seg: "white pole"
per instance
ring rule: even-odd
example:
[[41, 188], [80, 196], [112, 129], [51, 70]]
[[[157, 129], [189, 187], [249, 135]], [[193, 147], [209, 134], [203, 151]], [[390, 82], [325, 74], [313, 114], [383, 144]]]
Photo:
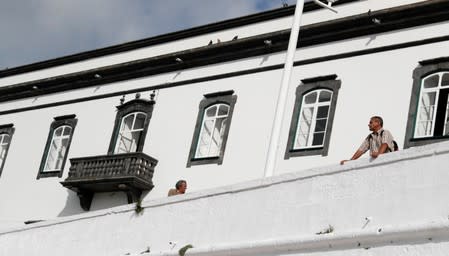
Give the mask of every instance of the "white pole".
[[267, 158], [265, 166], [265, 177], [273, 176], [276, 163], [276, 159], [278, 154], [280, 137], [281, 133], [282, 123], [283, 122], [288, 90], [291, 77], [291, 73], [293, 65], [294, 58], [296, 50], [301, 20], [304, 4], [304, 0], [297, 0], [294, 18], [290, 36], [286, 58], [284, 68], [281, 85], [278, 96], [276, 109], [273, 126], [271, 132], [270, 141]]

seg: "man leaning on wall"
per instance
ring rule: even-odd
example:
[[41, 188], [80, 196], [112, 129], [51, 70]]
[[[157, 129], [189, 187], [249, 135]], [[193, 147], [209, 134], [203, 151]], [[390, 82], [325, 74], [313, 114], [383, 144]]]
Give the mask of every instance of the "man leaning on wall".
[[351, 160], [355, 160], [362, 156], [365, 152], [370, 151], [370, 156], [373, 158], [377, 158], [379, 155], [397, 150], [395, 148], [393, 137], [391, 133], [387, 130], [383, 129], [383, 121], [382, 117], [378, 116], [371, 117], [368, 125], [369, 129], [372, 133], [369, 134], [362, 143], [358, 150], [357, 150], [349, 160], [343, 160], [339, 163], [342, 165], [346, 162]]
[[180, 194], [184, 194], [186, 192], [187, 186], [187, 182], [184, 180], [178, 180], [176, 183], [174, 190], [173, 188], [168, 191], [168, 196], [172, 196]]

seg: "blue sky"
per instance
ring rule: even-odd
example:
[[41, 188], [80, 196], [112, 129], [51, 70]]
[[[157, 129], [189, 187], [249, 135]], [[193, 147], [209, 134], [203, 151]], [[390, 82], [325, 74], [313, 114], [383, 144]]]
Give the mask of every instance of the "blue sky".
[[30, 0], [0, 0], [0, 69], [10, 68], [72, 54], [136, 40], [228, 19], [281, 7], [283, 2], [293, 5], [297, 0]]

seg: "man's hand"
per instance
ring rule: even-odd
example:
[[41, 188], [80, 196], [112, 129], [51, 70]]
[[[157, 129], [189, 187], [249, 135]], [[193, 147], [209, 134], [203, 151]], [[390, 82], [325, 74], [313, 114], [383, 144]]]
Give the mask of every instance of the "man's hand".
[[376, 158], [381, 154], [378, 152], [372, 152], [371, 155], [371, 157]]
[[345, 161], [346, 162], [351, 160], [341, 160], [340, 163], [340, 165], [344, 165]]

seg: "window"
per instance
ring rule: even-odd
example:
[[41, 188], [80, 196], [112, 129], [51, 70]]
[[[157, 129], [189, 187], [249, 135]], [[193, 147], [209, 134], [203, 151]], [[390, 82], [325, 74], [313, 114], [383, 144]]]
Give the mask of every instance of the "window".
[[117, 106], [117, 113], [113, 132], [108, 152], [108, 154], [116, 154], [136, 152], [142, 152], [143, 147], [155, 101], [140, 99], [137, 98], [124, 104]]
[[63, 171], [69, 150], [75, 127], [77, 123], [77, 120], [74, 115], [67, 115], [65, 116], [55, 117], [54, 120], [50, 126], [50, 129], [40, 166], [39, 171], [37, 178], [48, 177], [62, 176]]
[[439, 58], [420, 62], [421, 66], [415, 69], [414, 74], [414, 82], [410, 104], [404, 148], [431, 143], [438, 142], [449, 138], [449, 58]]
[[415, 127], [415, 138], [431, 137], [436, 136], [445, 136], [449, 134], [448, 125], [448, 103], [449, 81], [449, 72], [440, 72], [430, 75], [423, 79], [422, 83], [417, 112], [417, 115]]
[[144, 126], [146, 119], [147, 114], [139, 112], [129, 114], [122, 118], [121, 126], [120, 131], [118, 137], [118, 142], [114, 153], [128, 153], [137, 151], [137, 147], [141, 137], [144, 130]]
[[318, 155], [327, 155], [335, 110], [338, 93], [341, 83], [339, 80], [335, 80], [337, 76], [335, 75], [325, 76], [301, 80], [303, 83], [297, 87], [295, 104], [290, 128], [285, 157], [287, 159], [293, 156]]
[[237, 96], [232, 94], [235, 92], [231, 90], [204, 95], [204, 99], [200, 102], [199, 111], [193, 137], [187, 165], [188, 168], [193, 165], [206, 164], [222, 164], [224, 155], [224, 153], [233, 111]]
[[0, 175], [1, 175], [6, 159], [10, 143], [15, 129], [13, 128], [13, 124], [8, 124], [6, 125], [0, 125]]

